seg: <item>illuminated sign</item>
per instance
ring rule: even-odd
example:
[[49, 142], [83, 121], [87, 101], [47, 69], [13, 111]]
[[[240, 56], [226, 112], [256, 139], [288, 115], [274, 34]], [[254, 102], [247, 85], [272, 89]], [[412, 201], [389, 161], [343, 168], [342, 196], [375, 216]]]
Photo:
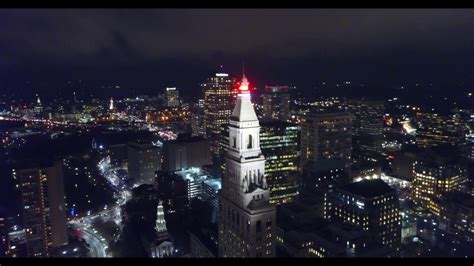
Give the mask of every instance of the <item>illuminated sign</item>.
[[228, 74], [224, 73], [216, 73], [216, 76], [219, 77], [228, 77]]

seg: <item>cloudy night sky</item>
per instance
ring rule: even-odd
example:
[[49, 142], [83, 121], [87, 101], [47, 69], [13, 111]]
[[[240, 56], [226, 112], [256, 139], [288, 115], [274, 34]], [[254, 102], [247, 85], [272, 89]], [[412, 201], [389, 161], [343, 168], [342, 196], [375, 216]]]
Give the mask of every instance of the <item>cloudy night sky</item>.
[[308, 90], [321, 81], [337, 82], [347, 80], [373, 85], [418, 82], [441, 84], [448, 86], [459, 84], [473, 87], [474, 31], [474, 10], [433, 10], [417, 9], [410, 10], [344, 9], [179, 9], [67, 9], [2, 9], [0, 13], [0, 90], [20, 90], [25, 93], [38, 91], [45, 94], [68, 89], [61, 86], [69, 80], [82, 80], [96, 84], [117, 84], [140, 91], [160, 90], [165, 86], [176, 86], [193, 94], [199, 89], [199, 85], [222, 64], [225, 70], [240, 75], [242, 62], [245, 61], [247, 75], [258, 87], [267, 83], [292, 84]]

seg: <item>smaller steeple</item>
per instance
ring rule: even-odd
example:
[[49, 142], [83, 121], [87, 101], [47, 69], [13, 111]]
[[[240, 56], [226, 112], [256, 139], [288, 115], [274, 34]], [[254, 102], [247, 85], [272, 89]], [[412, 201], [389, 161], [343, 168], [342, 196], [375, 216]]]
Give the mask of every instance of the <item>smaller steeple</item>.
[[110, 104], [109, 108], [110, 110], [114, 110], [114, 101], [112, 97], [110, 100]]
[[155, 229], [156, 229], [157, 233], [160, 233], [167, 232], [166, 222], [165, 220], [163, 208], [162, 201], [160, 200], [158, 205], [157, 208], [157, 217]]
[[36, 94], [37, 100], [37, 105], [41, 105], [41, 101], [39, 96], [40, 95]]

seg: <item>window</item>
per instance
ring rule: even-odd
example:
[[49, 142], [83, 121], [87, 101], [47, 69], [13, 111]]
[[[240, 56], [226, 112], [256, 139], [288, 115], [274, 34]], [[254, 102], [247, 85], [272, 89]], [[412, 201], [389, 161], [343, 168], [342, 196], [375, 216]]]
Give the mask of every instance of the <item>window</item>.
[[253, 147], [253, 139], [252, 135], [249, 135], [248, 139], [248, 143], [247, 147], [248, 149], [252, 149]]
[[259, 219], [256, 224], [256, 231], [257, 233], [261, 232], [261, 222]]
[[272, 224], [270, 220], [267, 220], [266, 227], [268, 229], [270, 229]]
[[233, 137], [233, 148], [236, 148], [236, 139], [237, 138]]

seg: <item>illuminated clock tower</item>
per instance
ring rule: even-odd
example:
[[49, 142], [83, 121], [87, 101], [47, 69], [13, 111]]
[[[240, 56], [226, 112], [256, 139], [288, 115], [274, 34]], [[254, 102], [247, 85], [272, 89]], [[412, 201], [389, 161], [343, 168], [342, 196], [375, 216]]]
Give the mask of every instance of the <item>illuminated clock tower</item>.
[[222, 188], [219, 195], [220, 199], [219, 224], [219, 257], [275, 257], [275, 229], [275, 207], [269, 203], [269, 190], [265, 176], [265, 159], [260, 149], [260, 127], [259, 122], [251, 102], [249, 84], [244, 74], [240, 87], [236, 104], [229, 122], [229, 148], [225, 156], [226, 170], [222, 183]]

